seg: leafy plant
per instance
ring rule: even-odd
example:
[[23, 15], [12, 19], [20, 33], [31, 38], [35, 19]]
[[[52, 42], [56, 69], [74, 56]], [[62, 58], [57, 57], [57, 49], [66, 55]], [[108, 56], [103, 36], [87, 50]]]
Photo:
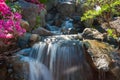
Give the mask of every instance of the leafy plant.
[[[81, 19], [83, 22], [84, 20], [91, 19], [91, 18], [95, 18], [99, 16], [103, 18], [104, 17], [104, 18], [110, 18], [110, 17], [107, 17], [109, 15], [115, 14], [115, 12], [117, 12], [115, 6], [117, 6], [120, 5], [120, 1], [119, 0], [110, 0], [109, 2], [108, 0], [100, 0], [98, 1], [98, 0], [88, 0], [88, 2], [85, 3], [85, 5], [87, 5], [88, 6], [90, 4], [91, 7], [95, 6], [96, 4], [99, 3], [100, 8], [101, 7], [101, 9], [99, 11], [96, 11], [93, 7], [92, 9], [88, 10], [83, 15]], [[91, 4], [90, 3], [91, 3]], [[118, 13], [117, 13], [118, 14]], [[106, 20], [107, 20], [107, 19]]]
[[[108, 32], [110, 36], [115, 36], [115, 35], [112, 35], [113, 32], [110, 31], [112, 30], [114, 31], [116, 35], [117, 36], [118, 36], [116, 31], [118, 31], [114, 29], [114, 30], [113, 29], [110, 25], [109, 21], [110, 22], [112, 20], [113, 16], [117, 14], [118, 16], [120, 13], [118, 10], [117, 12], [116, 6], [120, 6], [120, 0], [88, 0], [84, 3], [85, 7], [89, 7], [88, 8], [85, 12], [81, 18], [81, 21], [84, 21], [92, 19], [96, 19], [99, 23], [106, 22], [107, 22], [107, 24], [108, 28], [111, 29], [111, 30], [107, 30], [109, 31]], [[99, 8], [99, 10], [95, 10], [95, 7], [93, 6], [98, 6]]]
[[10, 7], [12, 12], [16, 12], [21, 13], [22, 11], [21, 6], [16, 3], [17, 4], [15, 4], [11, 6]]
[[115, 32], [114, 29], [109, 29], [107, 30], [108, 36], [115, 38], [113, 39], [117, 39], [117, 36], [113, 33]]
[[40, 27], [41, 24], [40, 23], [41, 19], [40, 16], [37, 16], [36, 19], [36, 24], [34, 28], [32, 30], [36, 29], [36, 28]]

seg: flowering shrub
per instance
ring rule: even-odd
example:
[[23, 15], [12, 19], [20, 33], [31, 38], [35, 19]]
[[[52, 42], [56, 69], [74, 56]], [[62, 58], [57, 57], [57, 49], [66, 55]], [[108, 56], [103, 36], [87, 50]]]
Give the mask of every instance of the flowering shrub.
[[7, 6], [5, 2], [5, 0], [0, 0], [0, 39], [7, 39], [14, 38], [14, 37], [22, 35], [25, 31], [25, 29], [21, 28], [20, 23], [20, 21], [22, 17], [18, 12], [12, 12], [10, 8], [10, 7]]

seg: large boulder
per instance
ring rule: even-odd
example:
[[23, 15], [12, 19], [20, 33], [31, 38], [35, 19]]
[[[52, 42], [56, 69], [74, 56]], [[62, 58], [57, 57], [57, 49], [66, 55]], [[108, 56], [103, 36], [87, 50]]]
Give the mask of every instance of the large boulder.
[[54, 34], [49, 31], [41, 27], [39, 27], [32, 31], [33, 34], [37, 34], [41, 36], [50, 36]]
[[111, 28], [115, 29], [116, 29], [116, 30], [118, 34], [119, 37], [120, 35], [120, 17], [116, 17], [114, 20], [110, 21], [110, 26], [110, 27], [108, 27], [109, 25], [106, 23], [102, 23], [101, 27], [106, 30], [109, 28], [112, 27]]
[[28, 45], [30, 40], [31, 33], [25, 33], [24, 35], [19, 37], [18, 40], [18, 46], [21, 48], [25, 48], [30, 46]]
[[[120, 80], [120, 50], [116, 50], [115, 48], [108, 44], [103, 42], [101, 42], [94, 40], [84, 40], [84, 42], [87, 48], [87, 50], [92, 59], [94, 63], [100, 72], [101, 70], [106, 72], [105, 74], [107, 79], [103, 78], [106, 80], [108, 79], [109, 80]], [[101, 75], [100, 73], [99, 76]]]
[[30, 39], [29, 45], [32, 47], [35, 43], [39, 41], [41, 38], [38, 34], [31, 34]]
[[40, 40], [40, 36], [37, 34], [25, 33], [24, 35], [19, 37], [18, 40], [18, 46], [21, 48], [32, 47], [34, 44]]
[[60, 3], [57, 8], [58, 11], [63, 18], [66, 16], [71, 17], [75, 12], [75, 4], [74, 4], [70, 2], [63, 2], [65, 3]]
[[[114, 61], [115, 59], [111, 56], [112, 54], [115, 50], [112, 46], [106, 43], [95, 40], [84, 40], [84, 43], [87, 49], [88, 54], [90, 55], [94, 64], [98, 70], [97, 70], [99, 73], [99, 78], [101, 78], [101, 80], [120, 80], [119, 78], [120, 74], [119, 75], [120, 67], [120, 66], [116, 65], [116, 62]], [[103, 72], [105, 76], [103, 78], [102, 74]]]
[[20, 23], [22, 28], [24, 28], [28, 33], [30, 30], [30, 26], [28, 22], [24, 20], [21, 20]]
[[94, 63], [98, 69], [109, 69], [109, 66], [112, 61], [112, 57], [111, 59], [110, 55], [114, 50], [115, 49], [111, 46], [103, 42], [100, 42], [96, 40], [84, 40], [85, 43], [88, 49], [88, 51], [92, 58], [94, 62]]
[[107, 33], [102, 33], [95, 29], [91, 28], [85, 28], [82, 34], [83, 38], [86, 39], [93, 39], [101, 41], [106, 42], [110, 44], [115, 45], [115, 47], [119, 45], [118, 44], [117, 39], [114, 38], [109, 36]]
[[104, 39], [104, 35], [97, 30], [92, 28], [85, 28], [82, 34], [83, 38], [88, 39], [92, 39], [103, 40]]
[[[29, 76], [28, 77], [29, 73], [29, 66], [28, 62], [21, 61], [20, 58], [21, 60], [20, 56], [13, 56], [9, 57], [9, 58], [7, 62], [10, 66], [11, 65], [10, 69], [14, 70], [12, 71], [13, 79], [11, 79], [11, 80], [15, 79], [13, 80], [28, 80]], [[9, 80], [8, 78], [7, 80]]]
[[29, 22], [31, 29], [36, 25], [36, 18], [38, 15], [39, 10], [39, 6], [35, 4], [28, 2], [27, 2], [23, 0], [18, 0], [15, 4], [19, 5], [21, 7], [22, 11], [22, 15], [23, 19]]
[[[111, 67], [111, 71], [112, 71], [112, 73], [117, 77], [118, 80], [120, 79], [120, 49], [115, 51], [115, 52], [112, 53], [112, 58], [113, 58], [114, 63], [116, 64]], [[115, 66], [116, 65], [116, 66]]]

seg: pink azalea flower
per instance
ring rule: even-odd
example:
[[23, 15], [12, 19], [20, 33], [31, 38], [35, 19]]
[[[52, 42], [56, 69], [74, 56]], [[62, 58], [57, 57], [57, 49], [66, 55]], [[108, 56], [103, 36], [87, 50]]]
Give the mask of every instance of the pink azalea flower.
[[13, 38], [13, 34], [8, 33], [7, 35], [6, 33], [6, 38], [8, 39]]
[[6, 5], [5, 0], [0, 0], [0, 16], [4, 17], [1, 19], [0, 17], [0, 38], [11, 39], [9, 38], [14, 38], [13, 34], [19, 35], [19, 36], [23, 34], [25, 31], [25, 30], [21, 28], [20, 23], [20, 21], [22, 17], [19, 13], [15, 12], [16, 13], [11, 12], [10, 8]]

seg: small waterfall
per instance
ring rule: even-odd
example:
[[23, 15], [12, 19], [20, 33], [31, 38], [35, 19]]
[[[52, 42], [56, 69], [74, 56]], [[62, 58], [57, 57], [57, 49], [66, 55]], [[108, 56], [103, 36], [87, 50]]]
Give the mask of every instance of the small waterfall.
[[[26, 54], [21, 57], [21, 61], [22, 60], [28, 63], [27, 68], [25, 63], [24, 68], [25, 80], [117, 80], [117, 79], [119, 80], [119, 73], [120, 69], [116, 66], [118, 66], [120, 65], [114, 66], [116, 65], [110, 66], [113, 68], [110, 72], [109, 66], [110, 62], [107, 61], [108, 57], [107, 54], [103, 54], [98, 56], [95, 52], [93, 60], [91, 57], [92, 53], [90, 55], [87, 51], [87, 49], [80, 40], [80, 35], [58, 35], [56, 36], [50, 36], [46, 38], [42, 41], [35, 44], [30, 50], [29, 57], [27, 53], [27, 56]], [[98, 44], [94, 42], [94, 44], [92, 43], [92, 47], [96, 50], [94, 51], [98, 51], [98, 47], [95, 47], [95, 45], [97, 45]], [[100, 44], [98, 45], [104, 48], [104, 45]], [[27, 49], [28, 53], [29, 52], [28, 50], [30, 49]], [[103, 52], [106, 52], [104, 51], [100, 50]], [[116, 58], [115, 56], [114, 58]], [[94, 48], [93, 46], [94, 45]], [[24, 51], [23, 52], [24, 54]], [[25, 57], [26, 56], [28, 57]], [[97, 62], [94, 62], [95, 61]]]
[[[42, 75], [44, 78], [44, 76], [48, 77], [48, 76], [45, 72], [49, 70], [44, 70], [48, 68], [52, 75], [53, 79], [54, 80], [93, 80], [93, 74], [91, 69], [85, 58], [83, 51], [82, 44], [80, 41], [76, 40], [72, 40], [66, 36], [65, 38], [65, 36], [61, 38], [60, 37], [56, 38], [55, 37], [49, 38], [42, 42], [40, 42], [34, 45], [31, 52], [30, 57], [33, 58], [36, 63], [30, 63], [30, 74], [31, 76], [29, 80], [50, 80], [49, 78], [47, 79], [41, 79], [41, 78], [40, 74], [43, 73]], [[48, 67], [43, 69], [39, 63], [41, 63]]]
[[57, 34], [62, 34], [59, 27], [55, 26], [51, 26], [50, 24], [46, 24], [48, 25], [46, 26], [48, 30], [50, 30], [52, 33]]
[[31, 61], [30, 63], [29, 61], [30, 71], [29, 80], [53, 80], [49, 71], [47, 67], [44, 65], [36, 61], [35, 63], [35, 61]]
[[73, 29], [74, 28], [73, 24], [73, 20], [69, 18], [66, 18], [66, 19], [62, 25], [61, 24], [62, 28], [63, 29], [61, 29], [64, 34], [69, 34], [72, 28]]
[[[22, 57], [21, 60], [27, 62], [28, 64], [27, 68], [26, 65], [23, 65], [24, 75], [25, 80], [53, 80], [52, 77], [51, 73], [50, 72], [47, 67], [43, 64], [39, 62], [38, 61], [28, 57]], [[28, 68], [28, 66], [29, 66], [29, 67]]]

